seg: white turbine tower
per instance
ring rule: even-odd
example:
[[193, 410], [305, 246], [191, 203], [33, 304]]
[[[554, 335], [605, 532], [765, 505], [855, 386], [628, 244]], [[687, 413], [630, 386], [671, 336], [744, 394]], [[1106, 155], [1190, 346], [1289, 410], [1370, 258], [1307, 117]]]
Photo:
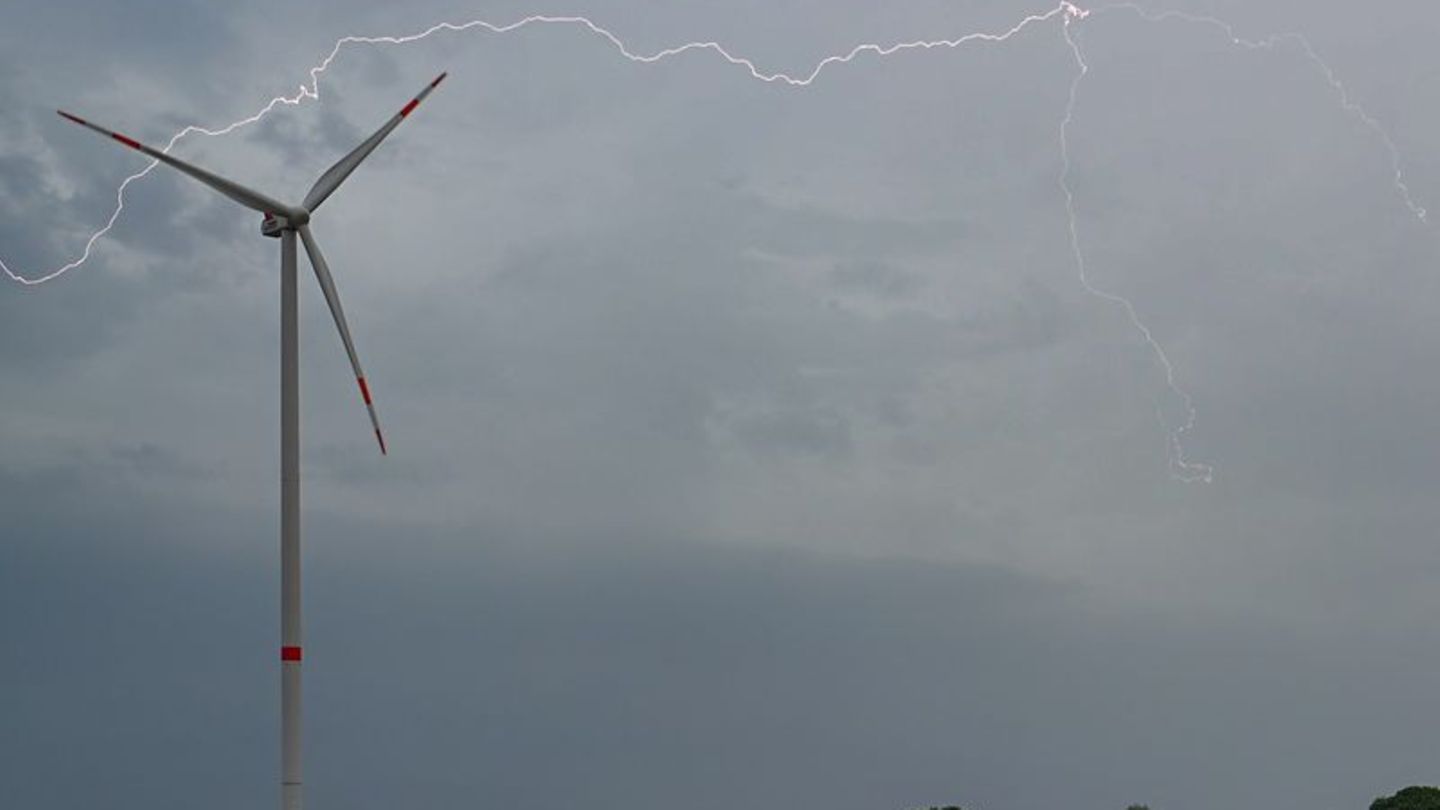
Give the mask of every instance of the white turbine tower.
[[282, 696], [281, 805], [284, 810], [299, 810], [302, 806], [301, 735], [301, 675], [302, 651], [300, 520], [297, 277], [297, 233], [304, 246], [352, 366], [382, 454], [387, 451], [366, 379], [357, 355], [330, 270], [308, 225], [312, 214], [364, 160], [445, 78], [443, 72], [376, 132], [319, 177], [299, 206], [289, 205], [61, 110], [58, 114], [189, 175], [236, 202], [263, 214], [262, 234], [281, 238], [281, 627]]

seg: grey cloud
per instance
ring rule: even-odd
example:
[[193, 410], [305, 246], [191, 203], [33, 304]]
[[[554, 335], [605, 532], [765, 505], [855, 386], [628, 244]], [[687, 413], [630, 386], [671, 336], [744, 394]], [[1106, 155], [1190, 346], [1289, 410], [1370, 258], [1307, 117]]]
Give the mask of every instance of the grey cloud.
[[849, 423], [844, 415], [823, 408], [811, 410], [794, 409], [764, 410], [757, 413], [743, 413], [725, 421], [732, 422], [732, 429], [742, 443], [756, 451], [798, 452], [831, 457], [845, 454], [851, 447]]
[[915, 276], [894, 265], [876, 260], [842, 260], [830, 271], [830, 279], [839, 289], [861, 289], [883, 297], [899, 296], [914, 290], [919, 284]]
[[[1397, 203], [1387, 154], [1298, 52], [1239, 50], [1214, 29], [1111, 11], [1074, 25], [1089, 63], [1071, 131], [1079, 231], [1093, 285], [1131, 298], [1199, 412], [1186, 446], [1221, 473], [1207, 488], [1168, 479], [1164, 427], [1184, 417], [1155, 356], [1121, 307], [1085, 292], [1070, 254], [1056, 135], [1075, 65], [1055, 23], [1006, 44], [856, 60], [804, 91], [758, 83], [705, 52], [641, 67], [578, 29], [537, 28], [515, 36], [448, 35], [408, 47], [347, 49], [325, 74], [323, 96], [229, 138], [187, 139], [178, 153], [290, 197], [442, 67], [453, 77], [332, 201], [315, 227], [334, 267], [394, 452], [377, 459], [347, 365], [309, 278], [302, 292], [314, 802], [324, 804], [907, 807], [953, 802], [982, 807], [1359, 807], [1431, 768], [1434, 542], [1436, 240]], [[175, 804], [203, 789], [222, 809], [273, 800], [276, 250], [250, 214], [160, 172], [133, 186], [124, 217], [87, 266], [40, 290], [0, 289], [0, 649], [0, 680], [14, 707], [0, 736], [0, 780], [30, 804]], [[433, 19], [522, 15], [510, 5], [265, 3], [236, 8], [180, 6], [148, 28], [117, 6], [36, 6], [7, 17], [0, 97], [0, 254], [23, 269], [50, 267], [109, 214], [115, 182], [144, 164], [52, 114], [68, 104], [150, 139], [181, 123], [225, 124], [294, 89], [340, 34], [410, 30]], [[701, 36], [790, 71], [851, 44], [1008, 26], [1020, 9], [747, 1], [711, 7], [578, 3], [644, 50]], [[1417, 199], [1435, 199], [1437, 119], [1425, 93], [1435, 6], [1405, 1], [1357, 16], [1352, 4], [1270, 1], [1181, 6], [1231, 16], [1246, 35], [1302, 28], [1401, 144]]]

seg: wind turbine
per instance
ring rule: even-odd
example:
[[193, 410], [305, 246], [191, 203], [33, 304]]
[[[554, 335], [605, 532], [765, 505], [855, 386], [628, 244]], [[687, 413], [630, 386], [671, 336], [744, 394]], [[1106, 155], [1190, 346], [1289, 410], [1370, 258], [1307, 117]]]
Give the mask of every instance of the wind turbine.
[[382, 454], [387, 451], [367, 381], [356, 352], [331, 272], [309, 227], [311, 215], [371, 153], [447, 76], [443, 72], [378, 130], [319, 177], [299, 206], [292, 206], [64, 111], [58, 114], [191, 176], [232, 200], [263, 214], [262, 235], [281, 239], [281, 651], [282, 673], [281, 720], [281, 805], [284, 810], [299, 810], [302, 806], [301, 733], [301, 668], [302, 660], [297, 289], [297, 234], [303, 243], [353, 369]]

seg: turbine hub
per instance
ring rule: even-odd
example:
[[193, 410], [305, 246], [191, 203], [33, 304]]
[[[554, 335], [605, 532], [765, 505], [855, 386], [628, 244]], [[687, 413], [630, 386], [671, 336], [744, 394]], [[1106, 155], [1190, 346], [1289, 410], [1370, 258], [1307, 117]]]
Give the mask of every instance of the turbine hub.
[[310, 213], [302, 207], [281, 213], [267, 212], [262, 222], [261, 231], [262, 235], [274, 238], [278, 238], [283, 231], [296, 228], [307, 224], [310, 220]]

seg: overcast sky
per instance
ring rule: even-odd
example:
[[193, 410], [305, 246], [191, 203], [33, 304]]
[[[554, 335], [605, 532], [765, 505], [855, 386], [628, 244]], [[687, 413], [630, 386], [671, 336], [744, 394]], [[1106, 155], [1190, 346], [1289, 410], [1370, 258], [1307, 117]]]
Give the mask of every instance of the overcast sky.
[[[381, 459], [317, 288], [302, 276], [302, 397], [305, 491], [307, 787], [312, 807], [900, 808], [953, 802], [981, 808], [1356, 808], [1412, 782], [1438, 782], [1440, 478], [1440, 235], [1406, 208], [1378, 122], [1394, 143], [1415, 202], [1440, 209], [1440, 7], [1428, 2], [1140, 1], [1140, 7], [1223, 17], [1243, 39], [1303, 32], [1333, 78], [1292, 39], [1251, 50], [1213, 25], [1099, 10], [1068, 28], [1087, 65], [1069, 131], [1078, 233], [1092, 287], [1130, 300], [1196, 407], [1185, 454], [1216, 469], [1213, 484], [1177, 482], [1167, 447], [1185, 404], [1123, 306], [1086, 291], [1069, 244], [1059, 134], [1077, 64], [1058, 14], [1003, 43], [858, 58], [801, 89], [760, 82], [706, 50], [645, 66], [576, 25], [439, 35], [404, 47], [348, 46], [320, 77], [321, 95], [223, 138], [188, 137], [174, 153], [286, 199], [299, 199], [315, 177], [443, 69], [452, 76], [316, 216], [391, 445]], [[0, 806], [253, 808], [275, 800], [278, 765], [278, 242], [259, 237], [259, 218], [173, 172], [157, 171], [129, 187], [124, 212], [84, 265], [38, 288], [0, 282]], [[342, 35], [412, 33], [439, 21], [509, 23], [533, 12], [587, 14], [644, 54], [698, 38], [796, 76], [852, 46], [1000, 31], [1055, 6], [1036, 2], [761, 0], [686, 5], [617, 0], [531, 6], [467, 0], [232, 4], [148, 1], [11, 4], [0, 32], [0, 261], [31, 278], [77, 258], [143, 159], [54, 116], [57, 106], [159, 145], [188, 123], [217, 129], [295, 91]]]

